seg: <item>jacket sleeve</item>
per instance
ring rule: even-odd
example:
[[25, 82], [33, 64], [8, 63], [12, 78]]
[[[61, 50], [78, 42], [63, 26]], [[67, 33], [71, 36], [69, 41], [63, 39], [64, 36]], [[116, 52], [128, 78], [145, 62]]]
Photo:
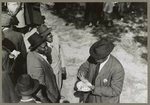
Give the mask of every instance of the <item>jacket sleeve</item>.
[[42, 67], [39, 62], [37, 58], [36, 60], [33, 55], [29, 54], [28, 53], [27, 60], [27, 71], [30, 76], [34, 79], [37, 79], [38, 80], [40, 84], [45, 85], [44, 80], [44, 76], [43, 72]]
[[89, 62], [87, 61], [81, 65], [78, 71], [77, 76], [79, 78], [82, 76], [86, 78], [86, 76], [89, 70]]
[[111, 97], [120, 95], [122, 90], [124, 78], [125, 73], [124, 72], [123, 68], [121, 67], [116, 69], [120, 69], [118, 70], [117, 70], [113, 73], [110, 86], [106, 87], [108, 86], [104, 87], [106, 86], [96, 87], [95, 88], [93, 92], [93, 94], [101, 96], [104, 96]]

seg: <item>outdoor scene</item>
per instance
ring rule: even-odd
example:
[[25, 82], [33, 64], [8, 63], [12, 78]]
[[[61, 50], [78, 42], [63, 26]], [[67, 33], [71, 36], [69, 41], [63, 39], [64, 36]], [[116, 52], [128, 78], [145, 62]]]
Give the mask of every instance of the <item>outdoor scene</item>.
[[[143, 2], [138, 3], [136, 2], [113, 2], [112, 10], [109, 14], [105, 14], [104, 7], [104, 2], [96, 3], [82, 3], [78, 2], [74, 3], [56, 3], [50, 2], [46, 3], [42, 2], [44, 3], [40, 3], [40, 8], [41, 14], [45, 19], [44, 21], [47, 26], [51, 28], [51, 32], [53, 36], [57, 35], [59, 39], [59, 42], [63, 51], [67, 77], [63, 82], [61, 92], [61, 96], [60, 103], [64, 102], [69, 103], [79, 103], [79, 97], [75, 96], [75, 92], [74, 87], [77, 80], [77, 74], [78, 70], [82, 63], [86, 61], [89, 56], [89, 50], [92, 45], [98, 40], [105, 38], [111, 40], [115, 46], [111, 54], [119, 60], [123, 66], [125, 73], [123, 88], [120, 97], [120, 103], [147, 103], [148, 97], [147, 98], [148, 90], [147, 83], [148, 81], [147, 76], [148, 64], [147, 53], [148, 55], [147, 46], [147, 42], [148, 34], [147, 32], [148, 28], [147, 7], [147, 3]], [[5, 3], [2, 6], [2, 15], [6, 16], [8, 9]], [[29, 46], [27, 40], [28, 36], [28, 32], [23, 35], [25, 46]], [[30, 34], [32, 33], [30, 29]]]

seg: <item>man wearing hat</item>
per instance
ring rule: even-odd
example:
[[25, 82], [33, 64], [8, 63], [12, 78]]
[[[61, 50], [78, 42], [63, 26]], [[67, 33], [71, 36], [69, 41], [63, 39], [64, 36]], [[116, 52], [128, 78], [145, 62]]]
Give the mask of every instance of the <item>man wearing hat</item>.
[[27, 58], [27, 70], [29, 75], [34, 79], [35, 79], [39, 80], [40, 86], [41, 84], [41, 89], [38, 93], [37, 95], [40, 99], [42, 102], [47, 103], [55, 103], [59, 102], [60, 96], [60, 95], [56, 82], [56, 78], [54, 72], [53, 74], [53, 69], [52, 69], [48, 59], [46, 56], [47, 50], [48, 52], [48, 48], [47, 44], [38, 33], [35, 32], [35, 33], [28, 38], [28, 40], [31, 46], [29, 48], [31, 52], [28, 53]]
[[2, 30], [4, 34], [4, 37], [8, 39], [16, 46], [16, 50], [20, 52], [20, 54], [16, 59], [15, 65], [14, 78], [13, 80], [16, 85], [17, 78], [22, 74], [27, 72], [26, 69], [26, 58], [27, 54], [26, 49], [23, 38], [22, 34], [13, 30], [13, 28], [12, 28], [15, 23], [13, 21], [12, 17], [7, 14], [2, 14], [1, 22], [2, 24], [3, 30]]
[[[86, 86], [90, 88], [89, 92], [83, 93], [83, 100], [81, 100], [85, 103], [119, 103], [119, 100], [123, 85], [124, 77], [125, 73], [122, 65], [114, 56], [110, 54], [112, 51], [114, 47], [113, 43], [110, 41], [106, 39], [101, 39], [92, 45], [89, 52], [90, 52], [90, 55], [86, 62], [81, 65], [78, 72], [77, 76], [79, 80], [86, 84]], [[78, 90], [80, 90], [79, 88]]]
[[43, 24], [37, 28], [37, 30], [39, 33], [43, 38], [44, 39], [47, 41], [48, 47], [49, 47], [53, 50], [50, 52], [52, 53], [48, 52], [47, 56], [50, 56], [50, 54], [52, 58], [52, 62], [51, 65], [53, 69], [54, 73], [56, 76], [56, 81], [59, 89], [61, 92], [62, 84], [63, 77], [62, 77], [63, 75], [65, 80], [66, 74], [66, 70], [64, 62], [63, 53], [63, 51], [60, 45], [58, 36], [56, 35], [52, 35], [51, 30], [52, 32], [52, 29], [47, 27], [45, 24]]

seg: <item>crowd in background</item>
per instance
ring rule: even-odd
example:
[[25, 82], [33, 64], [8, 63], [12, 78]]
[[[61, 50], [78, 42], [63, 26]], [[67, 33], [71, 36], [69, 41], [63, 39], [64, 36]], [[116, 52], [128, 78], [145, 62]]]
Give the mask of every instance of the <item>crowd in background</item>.
[[60, 92], [62, 87], [62, 83], [63, 79], [66, 79], [66, 70], [63, 57], [63, 52], [60, 45], [58, 36], [52, 34], [52, 29], [46, 26], [44, 22], [45, 17], [41, 15], [40, 7], [40, 3], [28, 3], [12, 2], [8, 2], [2, 4], [6, 6], [6, 7], [2, 13], [1, 19], [2, 25], [2, 66], [3, 70], [2, 81], [2, 101], [6, 103], [17, 102], [29, 102], [34, 103], [45, 102], [54, 103], [59, 102], [61, 97]]

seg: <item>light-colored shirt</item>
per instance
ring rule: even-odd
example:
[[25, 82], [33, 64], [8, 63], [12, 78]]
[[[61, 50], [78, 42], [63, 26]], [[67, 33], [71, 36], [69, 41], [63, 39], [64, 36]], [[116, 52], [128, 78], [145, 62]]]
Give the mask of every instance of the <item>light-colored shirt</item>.
[[100, 64], [99, 73], [105, 64], [106, 64], [110, 57], [110, 55], [109, 55], [106, 60], [102, 63]]
[[22, 103], [28, 103], [32, 101], [35, 101], [37, 103], [42, 103], [40, 101], [36, 101], [32, 96], [32, 98], [24, 100], [22, 99], [19, 101]]
[[49, 64], [49, 63], [46, 56], [42, 54], [38, 53], [45, 61]]

